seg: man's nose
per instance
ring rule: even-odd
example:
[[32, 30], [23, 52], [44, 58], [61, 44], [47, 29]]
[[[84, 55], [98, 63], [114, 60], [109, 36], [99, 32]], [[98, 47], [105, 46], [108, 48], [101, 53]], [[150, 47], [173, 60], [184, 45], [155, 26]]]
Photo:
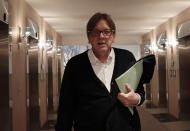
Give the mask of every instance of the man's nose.
[[100, 38], [104, 38], [105, 37], [103, 33], [104, 32], [100, 32], [100, 36], [99, 34]]

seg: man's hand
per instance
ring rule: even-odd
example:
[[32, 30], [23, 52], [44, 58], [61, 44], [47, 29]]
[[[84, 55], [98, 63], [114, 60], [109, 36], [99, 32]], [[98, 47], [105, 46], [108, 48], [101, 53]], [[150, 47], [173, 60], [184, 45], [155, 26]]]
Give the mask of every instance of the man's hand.
[[126, 107], [130, 107], [138, 104], [140, 100], [140, 96], [132, 90], [129, 86], [129, 85], [126, 84], [126, 88], [128, 92], [127, 94], [121, 93], [118, 94], [118, 97], [117, 97], [120, 102]]

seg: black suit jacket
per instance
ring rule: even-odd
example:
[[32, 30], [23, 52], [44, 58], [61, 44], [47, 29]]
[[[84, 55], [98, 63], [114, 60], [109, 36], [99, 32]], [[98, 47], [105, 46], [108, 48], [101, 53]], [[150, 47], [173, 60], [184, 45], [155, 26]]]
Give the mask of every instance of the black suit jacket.
[[[62, 82], [62, 86], [60, 91], [60, 95], [57, 122], [55, 128], [56, 131], [71, 131], [71, 127], [74, 125], [75, 131], [133, 131], [140, 131], [140, 122], [138, 114], [134, 106], [134, 116], [129, 112], [128, 108], [124, 107], [117, 99], [117, 96], [119, 92], [119, 89], [115, 81], [115, 79], [133, 65], [135, 59], [132, 53], [126, 50], [114, 48], [115, 56], [115, 62], [113, 74], [111, 82], [111, 92], [109, 92], [105, 86], [98, 78], [95, 74], [88, 58], [87, 51], [74, 57], [70, 59], [66, 66]], [[141, 96], [141, 100], [140, 105], [144, 100], [144, 89], [141, 82], [136, 91]]]

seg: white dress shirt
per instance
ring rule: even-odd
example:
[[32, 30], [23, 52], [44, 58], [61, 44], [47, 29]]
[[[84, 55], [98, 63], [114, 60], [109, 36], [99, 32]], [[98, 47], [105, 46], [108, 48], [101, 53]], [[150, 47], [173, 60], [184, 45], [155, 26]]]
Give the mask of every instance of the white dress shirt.
[[[99, 62], [101, 61], [97, 58], [96, 57], [93, 52], [91, 48], [88, 52], [88, 56], [93, 69], [96, 75], [104, 84], [109, 92], [110, 92], [111, 88], [110, 86], [113, 73], [114, 66], [115, 60], [115, 54], [113, 48], [112, 48], [107, 60], [107, 62], [105, 63]], [[139, 101], [137, 105], [140, 104], [141, 98], [139, 94], [137, 93], [135, 94], [139, 97]]]
[[101, 61], [97, 58], [96, 57], [93, 52], [91, 48], [88, 52], [88, 56], [93, 69], [96, 75], [104, 84], [109, 92], [110, 92], [110, 85], [113, 73], [114, 66], [115, 60], [115, 54], [113, 48], [112, 48], [107, 60], [107, 62], [105, 63], [99, 62]]

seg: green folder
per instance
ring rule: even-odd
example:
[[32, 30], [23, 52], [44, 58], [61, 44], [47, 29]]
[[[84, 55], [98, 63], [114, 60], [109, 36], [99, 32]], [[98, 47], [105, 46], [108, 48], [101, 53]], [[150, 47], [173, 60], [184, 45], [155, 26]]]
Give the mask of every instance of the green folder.
[[[125, 88], [126, 82], [133, 90], [134, 91], [136, 90], [142, 75], [143, 71], [143, 59], [142, 59], [138, 61], [131, 67], [121, 75], [117, 78], [116, 77], [116, 82], [120, 90], [120, 92], [125, 93], [127, 93], [126, 86]], [[132, 115], [134, 114], [133, 109], [133, 107], [128, 107], [130, 111], [132, 114]]]

